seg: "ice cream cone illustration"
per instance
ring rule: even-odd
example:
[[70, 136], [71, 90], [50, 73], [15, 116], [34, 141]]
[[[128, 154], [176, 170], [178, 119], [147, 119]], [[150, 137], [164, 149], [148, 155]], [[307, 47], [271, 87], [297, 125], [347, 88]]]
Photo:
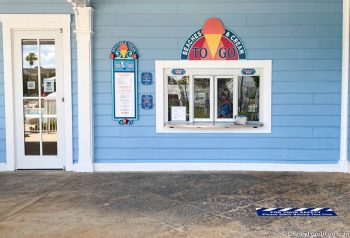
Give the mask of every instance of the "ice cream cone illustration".
[[214, 59], [220, 43], [222, 35], [225, 33], [225, 29], [220, 19], [216, 18], [209, 18], [204, 24], [203, 28], [202, 29], [202, 33], [203, 33], [211, 55], [213, 59]]
[[125, 44], [121, 44], [119, 49], [121, 53], [122, 58], [125, 58], [126, 55], [128, 50], [128, 46]]

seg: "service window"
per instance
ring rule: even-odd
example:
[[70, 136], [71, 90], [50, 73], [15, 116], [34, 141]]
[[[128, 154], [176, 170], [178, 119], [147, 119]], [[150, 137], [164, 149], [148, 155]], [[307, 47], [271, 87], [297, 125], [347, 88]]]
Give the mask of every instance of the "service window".
[[267, 60], [216, 61], [156, 61], [156, 103], [157, 133], [271, 133], [271, 61]]

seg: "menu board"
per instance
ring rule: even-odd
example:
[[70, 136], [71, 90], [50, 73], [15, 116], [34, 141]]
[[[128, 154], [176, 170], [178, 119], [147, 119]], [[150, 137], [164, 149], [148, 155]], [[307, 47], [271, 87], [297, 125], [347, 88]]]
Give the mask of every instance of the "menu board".
[[138, 120], [138, 103], [137, 90], [138, 86], [137, 84], [138, 80], [137, 63], [138, 56], [136, 47], [130, 42], [126, 41], [120, 41], [113, 46], [110, 53], [110, 57], [112, 64], [112, 84], [113, 106], [113, 120], [118, 121], [120, 125], [132, 125], [134, 121]]
[[134, 73], [120, 72], [115, 72], [115, 77], [114, 75], [115, 81], [114, 87], [115, 97], [114, 96], [115, 104], [115, 117], [122, 117], [120, 118], [129, 117], [135, 117], [135, 92], [134, 88], [135, 84], [134, 79]]

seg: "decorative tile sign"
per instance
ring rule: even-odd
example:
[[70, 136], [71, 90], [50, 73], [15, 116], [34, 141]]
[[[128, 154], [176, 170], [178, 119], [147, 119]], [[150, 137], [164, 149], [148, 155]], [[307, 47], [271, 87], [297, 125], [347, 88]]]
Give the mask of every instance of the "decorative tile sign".
[[138, 56], [136, 47], [130, 42], [126, 41], [120, 41], [114, 45], [111, 51], [110, 56], [112, 63], [112, 81], [113, 103], [113, 120], [118, 120], [120, 125], [124, 125], [127, 124], [132, 125], [134, 120], [137, 120], [138, 115], [137, 104], [137, 60]]
[[141, 75], [141, 83], [144, 85], [151, 85], [153, 80], [152, 73], [150, 72], [142, 72]]
[[237, 35], [232, 31], [225, 28], [221, 20], [217, 18], [208, 18], [205, 22], [202, 28], [193, 33], [186, 41], [181, 51], [181, 60], [234, 60], [246, 59], [246, 50], [243, 43]]
[[141, 100], [142, 109], [144, 109], [149, 110], [153, 108], [153, 96], [151, 95], [142, 95]]

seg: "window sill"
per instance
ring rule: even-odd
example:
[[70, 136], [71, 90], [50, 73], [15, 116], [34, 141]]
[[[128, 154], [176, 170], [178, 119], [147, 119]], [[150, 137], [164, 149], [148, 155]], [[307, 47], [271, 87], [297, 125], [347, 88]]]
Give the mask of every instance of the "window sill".
[[185, 123], [179, 122], [177, 123], [173, 122], [169, 122], [164, 125], [167, 128], [173, 129], [177, 128], [181, 129], [225, 129], [244, 128], [259, 128], [263, 127], [264, 124], [261, 122], [248, 122], [244, 125], [240, 125], [232, 123], [217, 123], [215, 124], [202, 122], [190, 123]]

